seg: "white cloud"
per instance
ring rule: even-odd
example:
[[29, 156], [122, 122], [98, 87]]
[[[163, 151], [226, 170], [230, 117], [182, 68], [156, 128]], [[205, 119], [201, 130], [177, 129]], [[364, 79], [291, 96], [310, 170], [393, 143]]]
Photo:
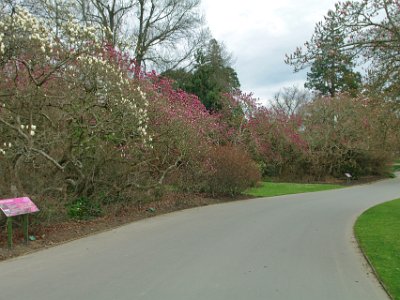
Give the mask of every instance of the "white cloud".
[[270, 102], [273, 98], [274, 95], [280, 91], [285, 87], [293, 87], [303, 88], [305, 81], [303, 80], [290, 80], [288, 81], [283, 81], [275, 84], [271, 84], [266, 86], [256, 86], [252, 87], [252, 88], [255, 98], [258, 98], [257, 95], [268, 95], [268, 97], [266, 98], [259, 98], [258, 102], [264, 106], [269, 106]]
[[246, 92], [252, 92], [265, 103], [267, 99], [271, 99], [274, 93], [284, 86], [303, 83], [305, 79], [305, 72], [298, 74], [293, 74], [292, 69], [283, 62], [285, 54], [293, 52], [296, 47], [301, 45], [311, 37], [316, 22], [322, 20], [328, 9], [332, 9], [336, 0], [305, 0], [301, 1], [295, 0], [245, 0], [203, 0], [203, 5], [207, 21], [213, 35], [216, 39], [225, 43], [228, 49], [236, 59], [235, 67], [242, 85], [242, 89]]

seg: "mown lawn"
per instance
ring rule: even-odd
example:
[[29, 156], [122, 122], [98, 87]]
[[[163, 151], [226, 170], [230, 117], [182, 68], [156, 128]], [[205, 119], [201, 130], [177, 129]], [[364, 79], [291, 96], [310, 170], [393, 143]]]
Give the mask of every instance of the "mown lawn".
[[244, 194], [256, 197], [267, 197], [283, 195], [300, 193], [321, 191], [340, 188], [344, 186], [329, 184], [309, 184], [287, 183], [262, 182], [260, 186], [246, 190]]
[[393, 165], [392, 168], [392, 172], [396, 172], [400, 171], [400, 164], [395, 164], [397, 165]]
[[374, 267], [378, 276], [383, 282], [393, 299], [400, 300], [400, 198], [374, 207], [368, 210], [361, 215], [357, 221], [355, 227], [355, 233], [361, 247]]

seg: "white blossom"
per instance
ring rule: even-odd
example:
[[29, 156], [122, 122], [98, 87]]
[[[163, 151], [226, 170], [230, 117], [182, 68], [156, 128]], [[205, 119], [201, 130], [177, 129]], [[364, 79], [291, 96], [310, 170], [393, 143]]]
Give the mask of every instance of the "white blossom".
[[[21, 50], [28, 45], [23, 43], [28, 43], [34, 53], [32, 60], [27, 62], [34, 67], [38, 58], [40, 63], [44, 61], [55, 65], [59, 59], [71, 58], [76, 63], [66, 64], [63, 70], [72, 80], [67, 85], [71, 89], [77, 86], [75, 79], [81, 76], [80, 69], [95, 74], [99, 81], [95, 83], [98, 89], [95, 95], [97, 101], [103, 102], [107, 101], [109, 111], [123, 110], [127, 117], [132, 119], [136, 125], [132, 128], [133, 132], [140, 134], [145, 144], [152, 141], [147, 132], [147, 125], [149, 121], [147, 108], [149, 104], [146, 93], [139, 86], [135, 87], [138, 93], [132, 92], [133, 77], [127, 71], [116, 64], [110, 63], [107, 57], [97, 55], [104, 50], [102, 42], [96, 35], [98, 28], [90, 27], [72, 21], [72, 17], [58, 27], [58, 36], [63, 36], [63, 39], [58, 39], [54, 27], [50, 25], [51, 21], [44, 21], [31, 15], [27, 10], [17, 7], [13, 17], [4, 17], [0, 22], [0, 57], [6, 49], [7, 45], [21, 41]], [[20, 124], [19, 127], [31, 136], [35, 136], [37, 125], [30, 125]], [[15, 36], [7, 32], [12, 23]], [[11, 143], [6, 143], [3, 148], [12, 147]], [[3, 102], [0, 106], [5, 107]], [[111, 32], [109, 28], [106, 29]]]

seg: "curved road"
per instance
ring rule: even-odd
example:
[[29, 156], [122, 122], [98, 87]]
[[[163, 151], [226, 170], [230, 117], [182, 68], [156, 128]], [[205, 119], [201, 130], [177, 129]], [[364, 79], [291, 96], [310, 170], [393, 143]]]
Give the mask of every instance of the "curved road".
[[324, 192], [248, 200], [187, 210], [145, 220], [29, 255], [0, 263], [0, 299], [60, 300], [65, 299], [88, 300], [136, 299], [163, 300], [210, 300], [214, 299], [239, 300], [263, 299], [302, 300], [372, 300], [389, 299], [374, 278], [359, 251], [352, 235], [352, 226], [357, 216], [367, 208], [378, 203], [400, 197], [400, 179], [396, 178], [366, 185]]

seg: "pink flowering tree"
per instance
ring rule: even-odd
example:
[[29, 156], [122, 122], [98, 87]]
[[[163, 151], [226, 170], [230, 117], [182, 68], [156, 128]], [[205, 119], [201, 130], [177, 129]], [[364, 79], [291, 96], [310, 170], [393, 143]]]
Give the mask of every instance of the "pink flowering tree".
[[283, 112], [265, 108], [260, 106], [254, 113], [247, 124], [248, 138], [248, 148], [255, 158], [260, 163], [264, 176], [297, 176], [301, 168], [300, 163], [307, 148], [307, 144], [300, 132], [302, 121], [300, 116], [293, 114], [289, 116]]
[[328, 176], [343, 177], [345, 173], [350, 173], [354, 176], [377, 174], [382, 174], [388, 171], [387, 167], [397, 146], [396, 140], [398, 124], [396, 115], [389, 104], [384, 101], [367, 97], [352, 98], [345, 93], [334, 98], [322, 97], [307, 105], [305, 112], [303, 133], [309, 147], [307, 153], [309, 164], [308, 172], [314, 177], [318, 179]]
[[196, 96], [180, 90], [175, 90], [172, 86], [172, 81], [164, 77], [159, 77], [154, 73], [145, 75], [148, 82], [147, 90], [150, 104], [149, 109], [150, 120], [149, 127], [150, 132], [153, 137], [153, 147], [152, 151], [153, 163], [156, 167], [153, 172], [159, 173], [159, 178], [178, 185], [185, 190], [199, 189], [201, 182], [213, 169], [212, 165], [209, 159], [209, 153], [212, 146], [217, 144], [220, 136], [220, 128], [219, 117], [210, 113]]
[[137, 165], [144, 148], [151, 146], [151, 138], [147, 129], [148, 120], [146, 95], [141, 92], [139, 84], [133, 80], [125, 66], [119, 63], [120, 59], [96, 39], [96, 28], [82, 26], [71, 21], [59, 28], [58, 35], [41, 20], [34, 17], [19, 7], [0, 22], [0, 166], [9, 176], [0, 178], [0, 195], [12, 195], [61, 196], [68, 198], [80, 195], [90, 195], [97, 189], [109, 190], [110, 185], [116, 190], [122, 190], [132, 186], [120, 183], [136, 181], [130, 175]]

